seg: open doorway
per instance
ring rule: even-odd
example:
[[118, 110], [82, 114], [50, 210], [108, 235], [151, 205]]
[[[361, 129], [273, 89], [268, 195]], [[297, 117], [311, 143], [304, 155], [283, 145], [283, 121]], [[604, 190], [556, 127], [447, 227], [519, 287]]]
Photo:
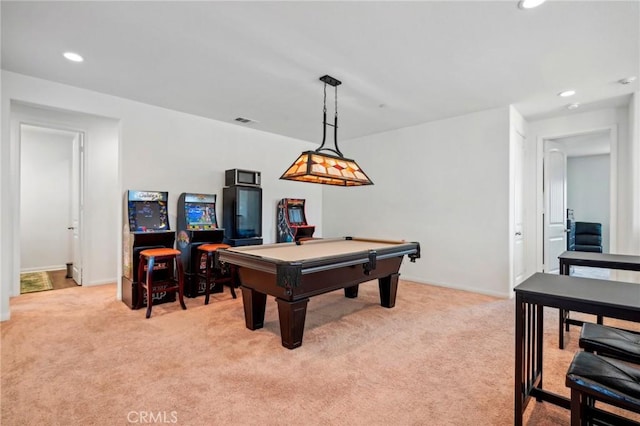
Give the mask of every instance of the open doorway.
[[[616, 147], [617, 136], [614, 127], [610, 127], [572, 134], [543, 138], [544, 165], [543, 182], [544, 217], [543, 244], [544, 271], [550, 273], [558, 273], [558, 256], [570, 247], [575, 234], [569, 235], [575, 227], [569, 227], [567, 222], [568, 214], [572, 215], [571, 223], [582, 225], [586, 229], [599, 231], [587, 237], [593, 246], [587, 251], [615, 252], [615, 229]], [[608, 271], [587, 269], [573, 272], [572, 274], [606, 279]], [[593, 277], [593, 273], [600, 274]]]
[[82, 184], [83, 142], [84, 136], [82, 132], [22, 123], [19, 130], [20, 150], [20, 259], [21, 293], [58, 289], [82, 285], [82, 251], [81, 246], [82, 224], [81, 218], [82, 202]]

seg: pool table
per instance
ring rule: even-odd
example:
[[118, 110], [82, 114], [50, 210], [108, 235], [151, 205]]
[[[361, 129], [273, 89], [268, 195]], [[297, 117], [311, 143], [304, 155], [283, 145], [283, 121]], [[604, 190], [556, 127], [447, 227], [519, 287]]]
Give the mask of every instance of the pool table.
[[381, 305], [391, 309], [395, 304], [400, 265], [405, 254], [413, 262], [420, 257], [420, 247], [418, 242], [391, 241], [346, 237], [334, 239], [313, 239], [292, 243], [283, 243], [254, 246], [233, 247], [218, 251], [218, 260], [222, 266], [235, 265], [239, 276], [243, 300], [246, 325], [252, 331], [263, 327], [267, 295], [275, 296], [278, 307], [282, 345], [289, 349], [298, 348], [302, 343], [307, 304], [310, 297], [343, 288], [347, 298], [357, 298], [359, 283], [378, 279]]

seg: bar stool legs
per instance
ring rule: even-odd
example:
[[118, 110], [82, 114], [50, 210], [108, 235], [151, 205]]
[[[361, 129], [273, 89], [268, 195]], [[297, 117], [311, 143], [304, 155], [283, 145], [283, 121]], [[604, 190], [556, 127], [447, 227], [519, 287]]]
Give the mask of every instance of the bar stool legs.
[[[184, 273], [180, 257], [181, 251], [170, 248], [155, 248], [141, 251], [138, 272], [138, 299], [136, 308], [140, 308], [144, 294], [146, 290], [147, 302], [146, 318], [148, 319], [151, 315], [153, 303], [153, 294], [160, 292], [177, 292], [178, 296], [179, 302], [183, 310], [187, 309], [183, 299], [184, 279]], [[167, 261], [168, 278], [154, 282], [153, 273], [156, 262]], [[145, 265], [147, 269], [145, 273], [144, 269]]]
[[210, 297], [211, 285], [218, 285], [216, 284], [224, 285], [225, 283], [229, 284], [231, 294], [234, 299], [237, 298], [234, 288], [234, 279], [233, 281], [234, 270], [230, 271], [230, 276], [221, 276], [216, 272], [215, 263], [215, 257], [218, 249], [223, 249], [231, 247], [226, 244], [204, 244], [198, 247], [199, 251], [206, 254], [206, 260], [205, 273], [203, 277], [205, 280], [205, 300], [204, 304], [208, 305]]

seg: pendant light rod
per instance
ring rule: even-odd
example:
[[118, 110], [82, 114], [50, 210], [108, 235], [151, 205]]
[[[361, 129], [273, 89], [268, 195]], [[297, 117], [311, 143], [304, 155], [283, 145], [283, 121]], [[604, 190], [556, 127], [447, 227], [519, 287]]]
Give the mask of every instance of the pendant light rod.
[[[315, 150], [316, 152], [325, 151], [330, 151], [342, 157], [344, 157], [338, 147], [337, 135], [338, 123], [337, 100], [337, 86], [343, 83], [342, 82], [328, 75], [324, 75], [318, 79], [325, 83], [324, 86], [323, 113], [323, 138], [320, 147]], [[334, 120], [334, 125], [327, 123], [326, 93], [326, 88], [327, 84], [335, 88], [335, 93], [334, 97], [335, 101]], [[334, 143], [335, 149], [324, 147], [326, 140], [326, 127], [331, 125], [334, 129]]]

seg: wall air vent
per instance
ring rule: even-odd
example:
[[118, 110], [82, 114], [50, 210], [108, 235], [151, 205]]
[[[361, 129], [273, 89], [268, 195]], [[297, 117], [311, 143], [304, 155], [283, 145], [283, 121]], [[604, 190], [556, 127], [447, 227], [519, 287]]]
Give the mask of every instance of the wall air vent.
[[235, 118], [235, 121], [245, 124], [249, 124], [258, 123], [256, 122], [258, 121], [247, 118], [242, 117], [239, 117]]

